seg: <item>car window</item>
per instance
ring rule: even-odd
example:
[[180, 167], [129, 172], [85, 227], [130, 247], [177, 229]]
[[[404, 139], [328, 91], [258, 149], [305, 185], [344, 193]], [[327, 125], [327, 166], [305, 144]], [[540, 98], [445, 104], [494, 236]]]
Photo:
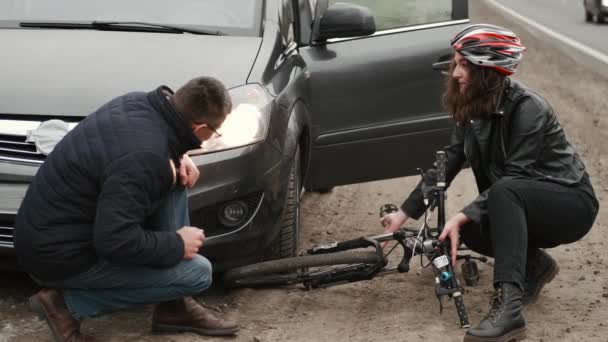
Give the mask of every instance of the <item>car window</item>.
[[224, 32], [248, 35], [260, 35], [261, 15], [263, 0], [174, 0], [170, 1], [162, 0], [77, 0], [0, 0], [0, 21], [56, 21], [60, 22], [121, 21], [136, 21], [197, 27], [216, 28]]
[[316, 11], [314, 11], [316, 7], [317, 0], [308, 0], [309, 2], [313, 18], [314, 20], [314, 12]]
[[309, 44], [312, 31], [313, 19], [313, 12], [315, 8], [310, 6], [316, 6], [313, 0], [297, 0], [297, 6], [295, 15], [296, 19], [296, 23], [294, 23], [296, 27], [298, 43], [301, 45], [307, 45]]
[[330, 6], [336, 3], [349, 3], [364, 6], [370, 9], [374, 15], [377, 31], [417, 25], [447, 21], [452, 20], [452, 6], [453, 0], [329, 0]]
[[294, 15], [293, 0], [282, 0], [281, 10], [279, 14], [279, 24], [282, 38], [283, 46], [289, 46], [294, 40]]

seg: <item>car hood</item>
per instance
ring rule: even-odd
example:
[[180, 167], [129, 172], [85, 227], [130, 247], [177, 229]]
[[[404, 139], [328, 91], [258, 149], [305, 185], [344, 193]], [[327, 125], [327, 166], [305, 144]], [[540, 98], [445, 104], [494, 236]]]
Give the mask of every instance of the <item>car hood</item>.
[[163, 84], [175, 89], [194, 77], [209, 76], [218, 78], [229, 88], [245, 83], [259, 49], [261, 37], [208, 36], [184, 34], [125, 32], [84, 30], [2, 29], [0, 33], [0, 45], [2, 49], [0, 72], [3, 80], [0, 84], [0, 114], [31, 114], [61, 116], [85, 116], [114, 97], [133, 91], [149, 91]]

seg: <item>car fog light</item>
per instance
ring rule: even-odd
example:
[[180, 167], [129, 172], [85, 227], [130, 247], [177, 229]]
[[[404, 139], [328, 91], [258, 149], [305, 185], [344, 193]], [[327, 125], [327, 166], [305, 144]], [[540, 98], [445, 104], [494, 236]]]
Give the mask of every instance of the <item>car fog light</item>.
[[236, 202], [231, 202], [221, 207], [219, 214], [220, 221], [223, 225], [231, 227], [236, 226], [242, 223], [247, 216], [248, 210], [246, 204], [241, 201], [234, 201]]

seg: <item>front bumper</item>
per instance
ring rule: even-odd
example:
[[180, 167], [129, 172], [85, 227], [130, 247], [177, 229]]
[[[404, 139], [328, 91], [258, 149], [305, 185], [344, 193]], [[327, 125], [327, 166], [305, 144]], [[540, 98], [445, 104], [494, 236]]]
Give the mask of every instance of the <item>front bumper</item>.
[[[271, 242], [278, 236], [283, 207], [286, 199], [286, 192], [290, 163], [280, 152], [265, 141], [253, 145], [202, 155], [190, 156], [199, 168], [201, 174], [197, 185], [189, 191], [189, 206], [192, 225], [204, 228], [208, 237], [200, 252], [211, 260], [216, 271], [259, 260]], [[12, 240], [14, 221], [17, 211], [29, 185], [22, 178], [11, 176], [16, 182], [0, 182], [0, 257], [4, 257], [0, 265], [12, 264], [15, 253]], [[240, 225], [233, 227], [225, 227], [217, 220], [222, 203], [228, 203], [235, 200], [245, 202], [250, 209], [246, 220]], [[20, 169], [19, 175], [36, 173], [33, 166], [12, 164], [0, 161], [0, 175], [7, 175], [6, 170]]]
[[[193, 161], [200, 166], [200, 185], [189, 191], [189, 202], [191, 222], [194, 226], [203, 227], [208, 236], [201, 251], [214, 264], [214, 270], [218, 271], [260, 260], [268, 246], [278, 237], [282, 212], [286, 199], [288, 178], [291, 165], [291, 161], [269, 144], [265, 142], [247, 147], [206, 155], [192, 157]], [[223, 227], [218, 221], [219, 209], [223, 204], [234, 200], [241, 200], [247, 202], [251, 214], [243, 224], [232, 228]]]

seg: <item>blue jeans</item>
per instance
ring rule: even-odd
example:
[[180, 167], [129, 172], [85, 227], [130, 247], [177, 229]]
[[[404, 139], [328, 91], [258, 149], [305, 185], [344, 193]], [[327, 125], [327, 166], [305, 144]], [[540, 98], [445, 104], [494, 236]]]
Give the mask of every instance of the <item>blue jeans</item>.
[[[143, 267], [131, 267], [114, 265], [102, 260], [88, 270], [76, 276], [57, 282], [41, 282], [43, 286], [61, 289], [67, 306], [74, 317], [79, 320], [88, 317], [96, 317], [109, 313], [141, 305], [173, 300], [199, 293], [210, 287], [212, 280], [212, 268], [210, 262], [205, 258], [197, 254], [192, 260], [182, 260], [176, 267], [164, 269]], [[178, 187], [162, 201], [157, 210], [149, 219], [150, 226], [165, 230], [176, 230], [189, 224], [186, 190], [182, 187]]]

